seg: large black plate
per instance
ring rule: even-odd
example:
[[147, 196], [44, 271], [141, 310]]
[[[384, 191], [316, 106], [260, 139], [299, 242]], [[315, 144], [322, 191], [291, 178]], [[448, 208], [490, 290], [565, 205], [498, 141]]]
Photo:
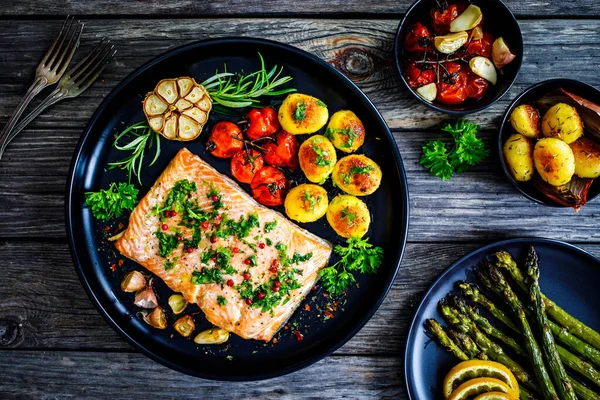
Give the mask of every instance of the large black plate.
[[[171, 368], [200, 377], [227, 380], [263, 379], [288, 373], [316, 362], [341, 346], [360, 330], [381, 304], [397, 272], [405, 244], [408, 226], [408, 195], [405, 175], [399, 152], [386, 124], [371, 102], [352, 82], [320, 59], [296, 48], [271, 41], [239, 38], [230, 38], [197, 42], [170, 51], [138, 69], [117, 86], [98, 108], [81, 138], [73, 159], [67, 194], [67, 231], [76, 269], [84, 287], [102, 315], [121, 335], [151, 358]], [[306, 301], [313, 305], [311, 313], [300, 308], [291, 319], [301, 327], [309, 324], [310, 329], [303, 329], [304, 341], [294, 340], [291, 330], [281, 330], [276, 345], [243, 340], [235, 335], [223, 346], [200, 346], [177, 335], [171, 326], [162, 332], [149, 327], [139, 317], [131, 295], [120, 292], [119, 285], [124, 273], [139, 266], [129, 260], [113, 274], [108, 266], [119, 258], [116, 252], [105, 240], [104, 224], [97, 224], [84, 205], [84, 192], [108, 187], [110, 182], [126, 180], [125, 172], [118, 170], [106, 170], [106, 163], [124, 157], [112, 147], [113, 135], [128, 124], [145, 119], [141, 107], [142, 96], [153, 88], [160, 79], [188, 75], [196, 77], [199, 82], [210, 76], [226, 62], [229, 71], [253, 71], [259, 67], [257, 52], [262, 53], [269, 67], [276, 64], [284, 67], [285, 74], [293, 76], [293, 85], [301, 92], [313, 95], [323, 100], [332, 112], [342, 109], [351, 109], [362, 119], [367, 131], [367, 140], [361, 151], [374, 159], [383, 169], [383, 183], [380, 189], [366, 200], [372, 213], [371, 241], [386, 251], [385, 263], [376, 275], [359, 277], [359, 288], [352, 289], [332, 320], [323, 321], [323, 314], [313, 306], [324, 301], [321, 289], [312, 292]], [[184, 145], [202, 157], [223, 173], [229, 174], [229, 163], [205, 153], [205, 135], [196, 141], [184, 143], [162, 140], [162, 155], [153, 167], [143, 169], [141, 195], [145, 193], [178, 150]], [[323, 220], [302, 226], [336, 244], [341, 241]], [[162, 282], [157, 282], [158, 293], [163, 304], [171, 292]], [[198, 331], [210, 326], [199, 312], [195, 317]], [[213, 112], [205, 130], [209, 130], [219, 116]], [[297, 173], [290, 178], [303, 181], [302, 173]], [[332, 198], [337, 190], [325, 185]], [[174, 320], [173, 315], [167, 315], [171, 325]], [[195, 305], [190, 311], [199, 311]]]
[[439, 276], [426, 293], [416, 313], [409, 331], [405, 356], [405, 377], [410, 398], [415, 400], [426, 399], [443, 398], [441, 384], [445, 375], [458, 361], [428, 337], [424, 328], [425, 319], [434, 318], [441, 322], [443, 318], [437, 309], [437, 302], [454, 289], [454, 282], [461, 280], [476, 282], [471, 275], [472, 268], [487, 255], [499, 250], [505, 250], [512, 254], [518, 261], [522, 261], [529, 245], [535, 246], [540, 258], [540, 285], [544, 293], [567, 311], [594, 329], [600, 329], [600, 316], [597, 305], [600, 304], [600, 293], [597, 286], [600, 281], [600, 260], [579, 248], [556, 240], [528, 238], [501, 241], [481, 248], [460, 259]]

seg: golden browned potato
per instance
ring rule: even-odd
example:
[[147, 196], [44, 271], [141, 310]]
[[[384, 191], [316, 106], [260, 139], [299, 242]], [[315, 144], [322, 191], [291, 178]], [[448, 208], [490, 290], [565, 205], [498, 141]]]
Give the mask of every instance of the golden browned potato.
[[313, 133], [325, 126], [329, 117], [327, 106], [320, 100], [314, 97], [304, 94], [294, 93], [287, 96], [280, 107], [278, 113], [278, 119], [283, 129], [289, 133], [294, 134], [308, 134]]
[[380, 185], [382, 177], [382, 172], [379, 166], [371, 159], [363, 155], [350, 155], [340, 159], [333, 169], [332, 178], [334, 184], [347, 193], [357, 196], [364, 196], [369, 195], [376, 191]]
[[289, 191], [285, 199], [285, 210], [288, 217], [299, 222], [314, 222], [326, 214], [329, 203], [327, 193], [323, 187], [312, 184], [302, 184]]
[[600, 144], [593, 140], [583, 137], [582, 137], [569, 145], [574, 154], [575, 162], [575, 174], [583, 178], [596, 178], [600, 176]]
[[560, 139], [568, 144], [573, 142], [583, 135], [584, 129], [583, 123], [576, 109], [571, 105], [564, 103], [557, 103], [546, 112], [542, 120], [542, 132], [545, 137], [552, 137]]
[[509, 169], [515, 180], [524, 182], [530, 180], [533, 176], [534, 171], [533, 154], [533, 148], [530, 141], [524, 136], [520, 134], [512, 134], [505, 143], [503, 149], [504, 156]]
[[539, 111], [532, 106], [524, 104], [515, 108], [511, 114], [510, 121], [513, 128], [519, 133], [528, 138], [536, 138], [541, 136]]
[[538, 141], [534, 149], [534, 160], [535, 166], [542, 179], [551, 185], [556, 186], [564, 185], [570, 181], [575, 171], [575, 161], [573, 152], [569, 146], [562, 140], [555, 138], [543, 138]]
[[358, 237], [363, 237], [368, 231], [370, 223], [370, 213], [365, 203], [356, 197], [348, 195], [337, 195], [330, 203], [326, 214], [328, 222], [338, 235], [345, 238]]
[[365, 129], [363, 124], [353, 111], [346, 110], [341, 110], [333, 114], [330, 119], [325, 134], [332, 142], [335, 147], [343, 152], [350, 153], [356, 151], [364, 143], [365, 137]]
[[303, 142], [299, 149], [298, 155], [300, 167], [309, 181], [316, 183], [324, 183], [331, 173], [337, 160], [337, 156], [333, 144], [325, 137], [321, 135], [314, 135]]

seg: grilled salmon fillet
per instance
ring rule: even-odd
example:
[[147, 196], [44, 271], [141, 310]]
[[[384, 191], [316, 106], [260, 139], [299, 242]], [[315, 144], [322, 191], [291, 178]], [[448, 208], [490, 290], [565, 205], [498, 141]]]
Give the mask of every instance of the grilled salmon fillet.
[[122, 254], [138, 263], [163, 280], [173, 291], [182, 293], [189, 303], [197, 303], [211, 323], [243, 338], [268, 341], [288, 319], [318, 279], [319, 271], [327, 265], [332, 249], [330, 243], [293, 224], [279, 213], [261, 205], [232, 180], [217, 171], [199, 157], [184, 148], [175, 157], [131, 214], [128, 227], [115, 245]]

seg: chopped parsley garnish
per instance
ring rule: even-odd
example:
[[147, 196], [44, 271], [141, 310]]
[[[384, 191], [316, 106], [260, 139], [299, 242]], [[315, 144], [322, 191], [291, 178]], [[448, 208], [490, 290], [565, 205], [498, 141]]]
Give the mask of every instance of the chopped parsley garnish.
[[160, 215], [163, 218], [164, 211], [171, 210], [178, 212], [183, 212], [185, 203], [189, 195], [197, 190], [196, 183], [184, 179], [176, 182], [163, 203], [162, 206], [156, 205], [151, 212], [156, 215]]
[[[205, 184], [209, 184], [209, 189], [206, 195], [209, 200], [213, 201], [213, 206], [214, 210], [218, 210], [224, 207], [221, 196], [219, 190], [213, 182], [207, 183], [209, 182], [205, 182]], [[213, 199], [217, 199], [216, 201]]]
[[353, 212], [347, 207], [341, 211], [341, 220], [346, 219], [348, 226], [353, 226], [355, 223], [357, 217], [356, 213]]
[[154, 234], [159, 240], [159, 256], [165, 258], [169, 256], [172, 252], [172, 251], [178, 247], [179, 243], [177, 239], [178, 233], [172, 234], [168, 234], [159, 230]]
[[295, 252], [292, 258], [288, 258], [287, 252], [289, 248], [281, 242], [280, 242], [275, 245], [275, 247], [278, 251], [278, 258], [281, 264], [284, 268], [289, 267], [293, 264], [297, 264], [300, 262], [304, 262], [308, 260], [313, 256], [312, 252], [307, 253], [304, 255], [298, 254], [300, 253]]
[[258, 265], [257, 259], [255, 254], [254, 256], [254, 254], [247, 258], [250, 260], [250, 267], [254, 267], [254, 266]]
[[298, 263], [303, 262], [307, 261], [312, 258], [312, 252], [307, 253], [304, 255], [298, 254], [300, 253], [295, 252], [293, 256], [290, 260], [290, 263], [293, 264], [300, 264]]
[[315, 165], [320, 166], [328, 166], [330, 165], [332, 161], [326, 158], [329, 157], [329, 152], [320, 148], [320, 147], [316, 145], [312, 145], [313, 150], [317, 156], [314, 162]]
[[340, 172], [339, 173], [339, 177], [341, 178], [345, 185], [350, 185], [351, 181], [351, 175], [346, 173]]
[[343, 148], [350, 148], [353, 146], [354, 142], [358, 137], [359, 135], [355, 133], [352, 127], [349, 127], [345, 129], [335, 128], [327, 128], [324, 135], [329, 139], [333, 141], [335, 133], [347, 136], [347, 140], [339, 145]]
[[306, 118], [306, 104], [302, 101], [301, 101], [297, 103], [296, 108], [293, 114], [293, 117], [296, 121], [301, 122]]
[[334, 249], [335, 253], [340, 256], [340, 260], [331, 266], [321, 270], [320, 274], [324, 288], [331, 296], [337, 296], [344, 292], [350, 284], [355, 282], [355, 278], [352, 272], [356, 272], [372, 274], [376, 272], [382, 263], [384, 255], [383, 249], [379, 247], [374, 247], [369, 243], [367, 239], [351, 238], [347, 240], [347, 246], [336, 245]]
[[217, 301], [220, 306], [225, 306], [227, 303], [227, 299], [223, 296], [219, 295], [218, 297], [217, 295]]
[[254, 290], [252, 282], [249, 280], [244, 280], [242, 283], [234, 287], [239, 292], [240, 296], [244, 299], [252, 298], [254, 294]]
[[273, 220], [275, 221], [267, 222], [264, 225], [264, 229], [266, 233], [268, 233], [274, 230], [276, 227], [278, 223], [277, 220]]
[[372, 166], [368, 165], [366, 166], [351, 166], [349, 171], [351, 175], [358, 174], [362, 175], [366, 174], [374, 169]]
[[270, 238], [266, 238], [265, 241], [267, 246], [272, 246], [272, 244], [273, 244], [271, 239]]
[[207, 211], [202, 210], [196, 201], [186, 200], [183, 205], [182, 220], [182, 225], [191, 228], [200, 224], [206, 221], [212, 221], [218, 214], [217, 210]]
[[247, 218], [242, 215], [237, 222], [229, 218], [226, 214], [222, 214], [222, 221], [218, 228], [212, 233], [217, 237], [222, 238], [226, 238], [230, 236], [235, 236], [239, 239], [243, 239], [249, 236], [252, 229], [259, 226], [258, 213], [252, 213], [247, 216]]
[[301, 199], [302, 199], [303, 202], [308, 204], [308, 210], [312, 211], [315, 207], [315, 197], [307, 190], [305, 190], [303, 195]]
[[85, 192], [86, 203], [95, 218], [101, 221], [106, 221], [110, 219], [121, 217], [125, 210], [133, 210], [137, 202], [137, 198], [138, 190], [131, 184], [121, 183], [117, 184], [113, 182], [107, 190], [101, 190], [97, 192]]
[[194, 226], [193, 231], [192, 238], [188, 239], [185, 239], [183, 243], [184, 247], [184, 249], [191, 248], [195, 249], [198, 248], [201, 240], [201, 232], [199, 228]]
[[322, 101], [318, 99], [316, 101], [318, 105], [324, 108], [327, 108], [327, 105]]
[[172, 269], [175, 267], [177, 260], [178, 262], [178, 257], [177, 257], [172, 260], [166, 260], [164, 263], [164, 267], [165, 271], [167, 271]]
[[204, 267], [199, 271], [194, 271], [192, 274], [191, 282], [196, 285], [202, 284], [217, 283], [223, 283], [222, 272], [220, 268], [208, 268]]

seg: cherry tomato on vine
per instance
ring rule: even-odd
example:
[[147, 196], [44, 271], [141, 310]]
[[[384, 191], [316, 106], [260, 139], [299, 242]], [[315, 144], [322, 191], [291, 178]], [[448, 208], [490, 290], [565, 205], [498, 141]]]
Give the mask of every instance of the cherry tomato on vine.
[[405, 69], [405, 74], [409, 84], [413, 88], [417, 88], [435, 81], [435, 71], [432, 64], [419, 64], [420, 59], [411, 58], [407, 61]]
[[256, 172], [264, 166], [264, 160], [261, 154], [256, 150], [253, 149], [249, 150], [242, 150], [236, 153], [231, 160], [231, 173], [239, 182], [246, 183], [250, 183], [252, 180]]
[[488, 89], [489, 85], [487, 80], [475, 74], [471, 72], [468, 74], [467, 89], [468, 92], [467, 97], [472, 98], [476, 100], [480, 100], [484, 96]]
[[431, 13], [432, 23], [435, 33], [439, 35], [448, 33], [450, 29], [450, 23], [459, 16], [466, 7], [463, 5], [450, 4], [445, 10], [441, 11], [437, 8], [434, 8]]
[[267, 143], [260, 146], [265, 149], [264, 154], [264, 159], [267, 164], [278, 167], [287, 167], [294, 171], [299, 166], [298, 156], [299, 144], [295, 136], [285, 132], [281, 132], [276, 135], [275, 143]]
[[280, 125], [278, 119], [277, 112], [271, 106], [259, 109], [253, 109], [248, 113], [247, 117], [249, 121], [249, 125], [246, 133], [250, 140], [256, 140], [271, 135], [280, 130]]
[[419, 22], [416, 22], [409, 30], [405, 40], [405, 47], [406, 51], [411, 52], [425, 52], [429, 47], [432, 41], [432, 37], [428, 30], [426, 26]]
[[483, 38], [476, 40], [472, 40], [469, 44], [466, 51], [466, 56], [475, 56], [477, 55], [485, 57], [490, 57], [491, 55], [492, 46], [494, 38], [491, 34], [487, 32], [483, 32]]
[[467, 89], [468, 74], [465, 68], [469, 68], [453, 62], [444, 63], [445, 69], [441, 67], [442, 74], [441, 72], [440, 82], [438, 83], [437, 100], [444, 104], [453, 105], [459, 104], [465, 101], [469, 93]]
[[288, 182], [281, 170], [271, 166], [266, 166], [256, 172], [251, 182], [251, 186], [253, 197], [256, 200], [260, 203], [267, 206], [277, 206], [283, 204], [284, 199], [288, 188]]
[[209, 152], [216, 157], [223, 158], [231, 158], [239, 151], [243, 149], [244, 141], [242, 133], [240, 129], [236, 124], [227, 121], [223, 121], [218, 123], [214, 126], [208, 139], [206, 147], [208, 152]]

